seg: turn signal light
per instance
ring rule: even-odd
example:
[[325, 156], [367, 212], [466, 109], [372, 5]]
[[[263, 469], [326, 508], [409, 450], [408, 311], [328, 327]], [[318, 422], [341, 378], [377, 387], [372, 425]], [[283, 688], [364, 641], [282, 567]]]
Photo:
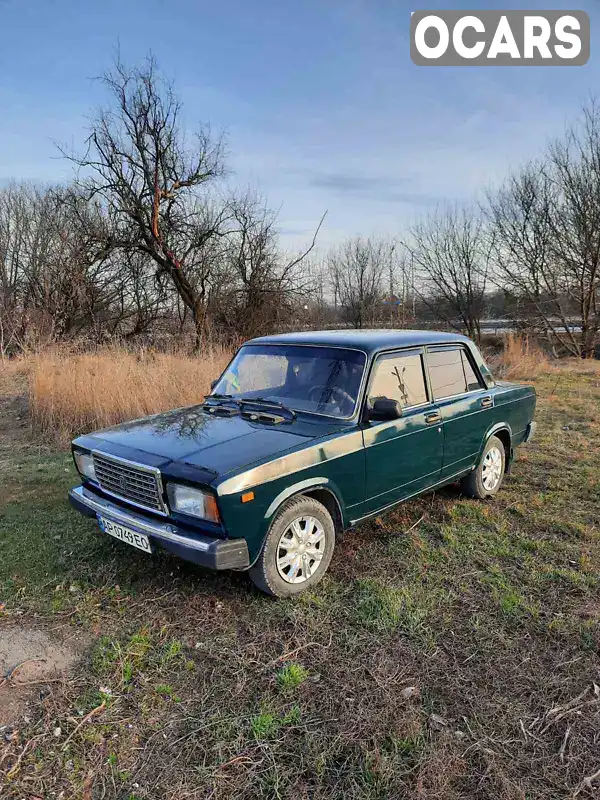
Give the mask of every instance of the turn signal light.
[[241, 495], [241, 503], [245, 503], [249, 502], [253, 500], [255, 496], [253, 491], [249, 491]]
[[216, 499], [212, 494], [206, 494], [205, 499], [205, 510], [206, 518], [216, 523], [219, 523], [220, 517]]

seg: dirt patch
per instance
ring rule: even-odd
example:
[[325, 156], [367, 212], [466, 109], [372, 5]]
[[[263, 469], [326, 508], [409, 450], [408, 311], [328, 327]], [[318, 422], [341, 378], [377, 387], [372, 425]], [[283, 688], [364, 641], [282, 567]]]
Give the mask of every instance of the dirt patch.
[[0, 727], [11, 724], [24, 714], [34, 686], [49, 680], [53, 680], [66, 674], [79, 658], [78, 648], [54, 640], [44, 631], [29, 627], [11, 625], [0, 629]]

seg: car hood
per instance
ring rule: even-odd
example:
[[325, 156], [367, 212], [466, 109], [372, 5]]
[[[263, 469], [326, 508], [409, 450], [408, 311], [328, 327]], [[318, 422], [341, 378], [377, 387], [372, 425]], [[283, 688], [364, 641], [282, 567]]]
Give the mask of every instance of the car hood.
[[294, 449], [312, 439], [325, 435], [338, 426], [309, 422], [298, 419], [276, 425], [251, 421], [238, 415], [222, 416], [206, 413], [202, 406], [187, 407], [124, 423], [75, 440], [84, 446], [97, 449], [136, 461], [140, 453], [150, 455], [142, 461], [160, 467], [170, 462], [183, 462], [221, 475]]

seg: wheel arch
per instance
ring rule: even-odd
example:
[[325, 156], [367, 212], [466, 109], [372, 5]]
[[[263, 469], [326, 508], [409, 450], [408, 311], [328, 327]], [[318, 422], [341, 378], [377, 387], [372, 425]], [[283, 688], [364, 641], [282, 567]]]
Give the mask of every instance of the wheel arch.
[[480, 455], [480, 458], [487, 443], [491, 436], [496, 436], [503, 444], [505, 451], [505, 472], [509, 471], [513, 455], [512, 438], [512, 430], [510, 426], [507, 422], [499, 422], [492, 426], [487, 432], [484, 439]]
[[286, 488], [275, 497], [269, 506], [265, 514], [264, 520], [269, 526], [274, 516], [284, 503], [296, 496], [305, 495], [318, 501], [326, 508], [331, 515], [335, 525], [336, 533], [340, 533], [348, 526], [345, 514], [345, 506], [339, 489], [326, 477], [317, 477], [302, 481]]

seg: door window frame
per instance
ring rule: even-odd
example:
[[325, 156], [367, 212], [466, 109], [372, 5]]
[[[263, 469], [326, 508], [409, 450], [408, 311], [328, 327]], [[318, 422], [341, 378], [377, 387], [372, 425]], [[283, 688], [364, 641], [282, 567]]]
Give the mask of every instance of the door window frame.
[[415, 355], [419, 355], [421, 359], [421, 364], [426, 394], [428, 399], [424, 402], [407, 406], [402, 406], [402, 416], [394, 422], [401, 422], [405, 411], [409, 411], [417, 408], [424, 408], [431, 405], [435, 402], [432, 398], [432, 388], [430, 383], [428, 367], [426, 360], [425, 346], [421, 345], [420, 346], [406, 347], [378, 352], [371, 365], [364, 391], [363, 403], [361, 415], [361, 419], [365, 420], [366, 416], [370, 390], [374, 380], [376, 370], [381, 360], [396, 356]]
[[[431, 393], [432, 401], [434, 403], [457, 399], [484, 391], [489, 391], [483, 376], [468, 347], [459, 342], [449, 344], [431, 345], [425, 347], [424, 359], [428, 376]], [[430, 366], [428, 356], [429, 352], [439, 352], [445, 350], [459, 350], [465, 355], [480, 385], [478, 389], [471, 389], [455, 394], [439, 397], [435, 397], [433, 391], [433, 384], [431, 383]]]

